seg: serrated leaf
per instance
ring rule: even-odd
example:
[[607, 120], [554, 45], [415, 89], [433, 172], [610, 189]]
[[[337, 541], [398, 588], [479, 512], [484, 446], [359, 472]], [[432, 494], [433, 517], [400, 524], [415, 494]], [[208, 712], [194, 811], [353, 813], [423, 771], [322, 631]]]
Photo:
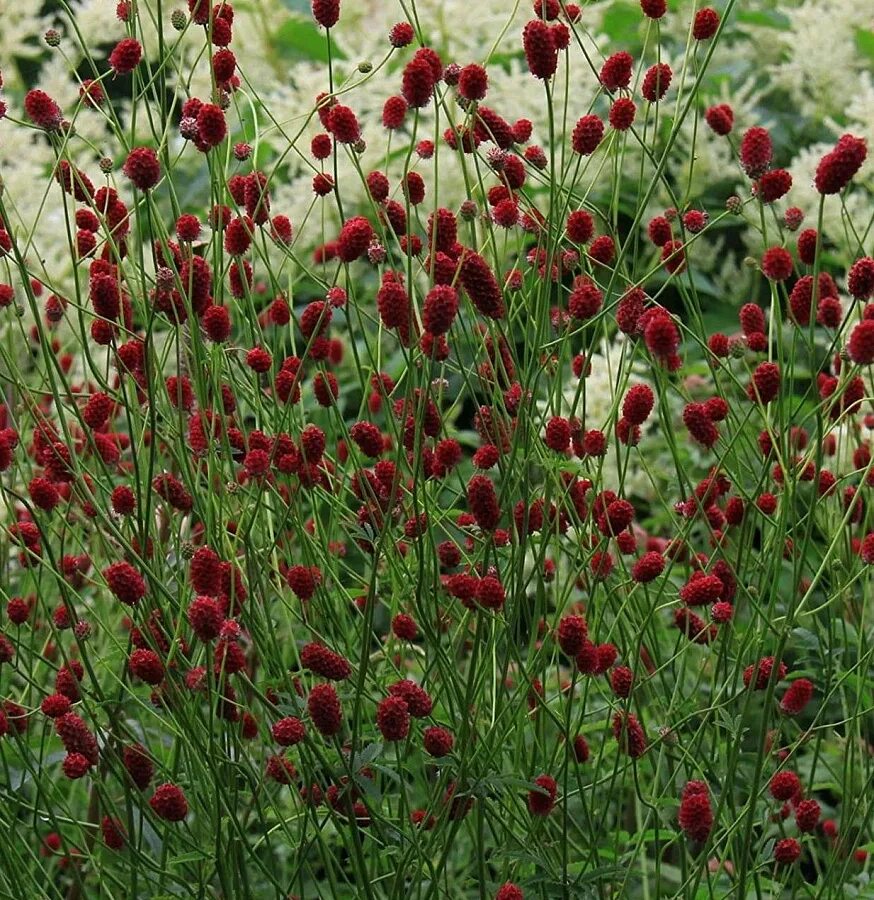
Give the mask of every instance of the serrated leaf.
[[356, 784], [370, 800], [377, 804], [381, 802], [382, 796], [381, 792], [374, 781], [361, 775], [356, 774], [354, 779]]
[[353, 770], [357, 771], [368, 765], [381, 756], [384, 746], [382, 743], [374, 742], [365, 747], [361, 752], [356, 754], [351, 760], [350, 765]]
[[401, 776], [394, 770], [381, 764], [374, 764], [373, 768], [390, 779], [392, 781], [396, 783], [401, 783]]

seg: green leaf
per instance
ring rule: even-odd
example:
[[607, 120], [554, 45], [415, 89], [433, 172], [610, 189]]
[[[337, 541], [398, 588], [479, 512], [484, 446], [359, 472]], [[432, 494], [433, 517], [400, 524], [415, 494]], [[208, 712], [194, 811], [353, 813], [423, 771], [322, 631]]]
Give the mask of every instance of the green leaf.
[[357, 771], [371, 763], [379, 757], [382, 753], [384, 745], [382, 743], [374, 742], [365, 747], [361, 752], [356, 754], [351, 760], [350, 765], [353, 770]]
[[641, 19], [639, 7], [628, 3], [612, 3], [604, 15], [602, 21], [602, 30], [611, 38], [624, 40], [627, 44], [629, 34], [634, 34], [639, 26]]
[[401, 782], [401, 777], [396, 771], [388, 767], [378, 764], [374, 764], [373, 768], [391, 780], [398, 784]]
[[[316, 24], [298, 17], [294, 17], [281, 26], [274, 36], [274, 42], [281, 56], [285, 59], [297, 61], [303, 60], [327, 64], [328, 60], [327, 40]], [[343, 53], [335, 47], [333, 57], [340, 59], [346, 58]]]
[[783, 13], [777, 10], [745, 10], [737, 13], [736, 20], [739, 23], [784, 30], [790, 25], [790, 18]]
[[859, 28], [855, 32], [855, 42], [857, 51], [862, 55], [872, 62], [874, 62], [874, 30]]

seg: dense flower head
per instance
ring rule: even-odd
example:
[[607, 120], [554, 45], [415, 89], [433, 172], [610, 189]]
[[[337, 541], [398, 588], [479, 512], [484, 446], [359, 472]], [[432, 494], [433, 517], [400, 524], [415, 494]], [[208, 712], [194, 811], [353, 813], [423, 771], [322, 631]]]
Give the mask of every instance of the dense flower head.
[[[767, 686], [774, 670], [774, 657], [763, 657], [757, 663], [746, 668], [743, 675], [743, 681], [746, 688], [752, 685], [755, 690], [764, 690]], [[785, 677], [787, 670], [786, 664], [781, 661], [776, 672], [776, 681], [782, 680]]]
[[781, 865], [790, 865], [797, 861], [801, 853], [801, 847], [798, 841], [794, 838], [784, 838], [777, 841], [774, 847], [774, 858], [777, 863]]
[[667, 10], [667, 0], [640, 0], [640, 5], [644, 15], [651, 19], [657, 20], [663, 17]]
[[583, 155], [591, 155], [599, 145], [604, 135], [604, 123], [596, 114], [588, 114], [579, 119], [573, 129], [571, 143], [573, 150], [577, 153]]
[[627, 51], [620, 51], [613, 54], [606, 59], [601, 68], [599, 78], [605, 89], [612, 92], [620, 88], [627, 88], [630, 83], [633, 71], [633, 59]]
[[342, 725], [342, 712], [339, 698], [334, 688], [327, 684], [318, 684], [312, 688], [307, 700], [307, 708], [314, 727], [325, 737], [330, 737], [338, 733]]
[[146, 191], [156, 186], [160, 178], [160, 165], [155, 151], [148, 147], [139, 147], [131, 150], [123, 167], [124, 173], [139, 190]]
[[708, 40], [713, 37], [718, 29], [720, 22], [719, 14], [712, 7], [706, 7], [699, 10], [696, 14], [693, 22], [692, 33], [693, 39], [701, 41]]
[[339, 0], [312, 0], [311, 5], [313, 16], [317, 23], [325, 28], [331, 28], [336, 25], [339, 20], [340, 12], [340, 4]]
[[540, 18], [528, 22], [524, 28], [522, 38], [525, 55], [531, 74], [540, 79], [547, 80], [555, 74], [558, 63], [558, 53], [552, 28]]
[[410, 107], [417, 108], [422, 108], [430, 104], [435, 84], [435, 74], [433, 68], [425, 57], [416, 55], [408, 62], [403, 71], [401, 89], [403, 98]]
[[672, 81], [673, 73], [668, 63], [658, 63], [646, 70], [641, 87], [641, 94], [648, 102], [653, 103], [660, 101], [666, 94]]
[[701, 782], [688, 782], [683, 791], [678, 816], [678, 822], [685, 835], [691, 840], [703, 843], [707, 840], [711, 832], [714, 821], [708, 787]]
[[349, 677], [351, 673], [351, 667], [347, 660], [324, 645], [318, 642], [310, 642], [303, 647], [300, 652], [300, 659], [302, 667], [330, 680], [341, 681]]
[[159, 818], [171, 822], [178, 822], [184, 820], [188, 813], [188, 803], [183, 791], [178, 785], [171, 783], [163, 783], [157, 787], [149, 802], [152, 809]]
[[865, 141], [850, 134], [844, 134], [838, 141], [833, 150], [828, 153], [820, 160], [815, 173], [815, 185], [818, 192], [824, 195], [840, 193], [859, 170], [867, 157], [867, 145]]
[[766, 129], [759, 126], [755, 126], [745, 131], [740, 144], [739, 153], [742, 166], [750, 178], [756, 178], [764, 174], [772, 159], [773, 147], [771, 136]]
[[410, 715], [407, 703], [400, 695], [390, 695], [379, 702], [377, 707], [376, 720], [378, 729], [386, 741], [401, 741], [408, 735], [410, 724]]
[[554, 809], [557, 793], [557, 784], [554, 778], [547, 774], [542, 774], [533, 780], [537, 788], [529, 790], [528, 797], [528, 807], [531, 814], [540, 817], [547, 816]]
[[780, 708], [786, 714], [792, 716], [799, 715], [805, 708], [812, 698], [814, 690], [814, 685], [810, 680], [803, 678], [799, 678], [792, 682], [784, 694], [780, 702]]
[[643, 755], [647, 746], [645, 733], [637, 718], [633, 713], [616, 712], [612, 721], [612, 731], [621, 752], [633, 758], [637, 758]]
[[495, 900], [524, 900], [523, 890], [513, 883], [508, 881], [499, 887], [495, 895]]
[[131, 606], [136, 604], [145, 596], [146, 590], [145, 582], [141, 574], [129, 563], [122, 561], [112, 564], [103, 571], [103, 575], [112, 593], [123, 603]]
[[46, 92], [36, 89], [32, 89], [26, 95], [24, 101], [24, 110], [29, 119], [38, 127], [50, 131], [57, 129], [60, 125], [62, 120], [62, 114], [59, 106]]
[[392, 46], [398, 49], [406, 46], [410, 44], [414, 37], [414, 31], [412, 26], [407, 22], [400, 22], [392, 26], [389, 33], [389, 40]]
[[133, 71], [139, 63], [142, 57], [142, 47], [138, 40], [131, 38], [124, 38], [116, 44], [109, 56], [108, 60], [111, 67], [116, 74], [127, 74]]
[[854, 326], [851, 332], [847, 346], [850, 358], [854, 362], [860, 365], [870, 365], [874, 360], [874, 320], [867, 319]]

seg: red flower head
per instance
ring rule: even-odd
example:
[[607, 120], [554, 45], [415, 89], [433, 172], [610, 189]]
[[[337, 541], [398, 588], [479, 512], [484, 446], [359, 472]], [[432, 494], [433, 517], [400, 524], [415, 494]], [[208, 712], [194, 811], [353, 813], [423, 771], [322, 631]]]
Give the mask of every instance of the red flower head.
[[743, 136], [739, 151], [741, 164], [750, 178], [759, 178], [765, 171], [771, 162], [773, 151], [772, 141], [769, 133], [766, 129], [757, 126], [747, 130]]
[[656, 20], [662, 18], [665, 14], [667, 10], [667, 0], [640, 0], [640, 5], [643, 12], [647, 17]]
[[848, 273], [847, 279], [849, 292], [856, 300], [869, 300], [874, 292], [874, 259], [867, 257], [862, 257], [853, 264]]
[[[774, 664], [774, 657], [763, 657], [753, 667], [752, 665], [746, 668], [743, 674], [743, 682], [745, 687], [749, 687], [753, 683], [753, 689], [758, 690], [765, 690], [772, 675]], [[786, 664], [781, 662], [776, 673], [776, 677], [775, 682], [781, 680], [785, 677], [787, 670]]]
[[300, 654], [300, 660], [303, 668], [330, 680], [339, 681], [346, 679], [351, 673], [351, 667], [347, 660], [324, 645], [317, 642], [310, 642], [303, 647]]
[[138, 571], [126, 561], [121, 561], [112, 564], [103, 571], [103, 575], [112, 593], [123, 603], [127, 605], [135, 605], [142, 599], [146, 592], [146, 588], [144, 580]]
[[467, 504], [478, 525], [485, 531], [493, 531], [497, 526], [500, 520], [501, 512], [494, 486], [491, 480], [483, 475], [473, 475], [468, 482], [467, 491]]
[[589, 155], [593, 153], [602, 140], [604, 132], [604, 123], [597, 115], [590, 114], [580, 118], [573, 129], [572, 138], [572, 147], [575, 152], [582, 155]]
[[188, 805], [185, 795], [180, 787], [171, 783], [165, 783], [158, 786], [149, 802], [152, 809], [159, 818], [172, 822], [182, 821], [188, 813]]
[[477, 585], [475, 594], [476, 600], [483, 608], [491, 610], [499, 610], [503, 607], [506, 597], [504, 587], [498, 578], [489, 576], [480, 579]]
[[693, 24], [692, 35], [695, 40], [701, 41], [708, 40], [715, 35], [720, 23], [720, 18], [717, 12], [712, 8], [706, 7], [699, 10], [696, 14]]
[[577, 244], [587, 244], [592, 237], [594, 232], [594, 222], [590, 213], [586, 210], [580, 209], [569, 214], [566, 225], [566, 233], [570, 241]]
[[400, 22], [391, 27], [389, 34], [389, 40], [392, 46], [398, 49], [409, 45], [413, 40], [415, 35], [413, 27], [407, 22]]
[[566, 418], [558, 416], [554, 416], [547, 423], [544, 436], [544, 440], [547, 446], [552, 450], [559, 453], [565, 452], [570, 445], [571, 437], [571, 429], [570, 424]]
[[433, 726], [425, 729], [423, 733], [423, 745], [426, 752], [430, 755], [436, 758], [447, 756], [452, 750], [454, 743], [454, 739], [452, 733], [446, 729], [441, 727]]
[[614, 669], [611, 674], [611, 688], [616, 696], [620, 698], [625, 699], [629, 697], [633, 688], [634, 676], [630, 668], [623, 666], [619, 666]]
[[710, 801], [708, 788], [703, 782], [691, 781], [684, 787], [678, 817], [679, 824], [688, 839], [704, 843], [709, 836], [713, 825], [713, 816]]
[[562, 650], [567, 656], [574, 657], [581, 653], [585, 645], [588, 633], [587, 624], [584, 617], [579, 615], [571, 615], [561, 618], [557, 632], [557, 640]]
[[612, 729], [614, 737], [619, 743], [620, 752], [625, 753], [633, 758], [638, 758], [645, 752], [647, 743], [644, 731], [636, 717], [631, 713], [619, 711], [615, 713], [612, 722]]
[[131, 150], [123, 167], [123, 171], [137, 189], [145, 192], [156, 186], [160, 178], [160, 165], [155, 151], [147, 147], [139, 147]]
[[769, 280], [776, 281], [784, 281], [792, 275], [793, 269], [793, 263], [791, 255], [788, 250], [782, 247], [772, 247], [765, 251], [762, 258], [762, 269], [763, 273]]
[[540, 18], [527, 22], [523, 30], [523, 46], [530, 73], [537, 78], [545, 80], [551, 78], [556, 72], [558, 61], [558, 53], [552, 28]]
[[85, 756], [79, 753], [73, 752], [67, 754], [63, 762], [62, 766], [65, 776], [72, 780], [78, 779], [84, 777], [91, 768], [92, 764]]
[[303, 722], [298, 718], [292, 716], [288, 716], [277, 721], [272, 727], [272, 735], [274, 739], [279, 745], [284, 747], [296, 745], [304, 739], [306, 732]]
[[532, 815], [543, 817], [549, 815], [555, 806], [557, 791], [556, 780], [547, 774], [542, 774], [534, 780], [534, 784], [538, 786], [537, 790], [533, 789], [528, 792], [528, 808]]
[[311, 5], [313, 16], [317, 23], [326, 28], [330, 28], [337, 24], [339, 19], [340, 7], [339, 0], [313, 0]]
[[751, 400], [767, 404], [773, 401], [779, 393], [781, 378], [780, 370], [776, 363], [764, 362], [757, 366], [753, 373], [752, 381], [748, 387], [748, 395]]
[[448, 285], [438, 285], [431, 289], [425, 298], [423, 306], [423, 324], [427, 332], [436, 335], [446, 334], [450, 329], [458, 310], [458, 301], [457, 294], [454, 288]]
[[502, 319], [506, 312], [500, 287], [487, 262], [478, 254], [466, 251], [460, 269], [459, 280], [473, 303], [482, 315], [494, 319]]
[[338, 256], [345, 262], [351, 262], [365, 254], [374, 236], [373, 228], [367, 218], [360, 216], [350, 218], [343, 223], [338, 239]]
[[705, 113], [705, 119], [708, 125], [715, 134], [722, 136], [728, 135], [731, 131], [733, 127], [733, 109], [727, 104], [721, 104], [708, 108]]
[[314, 726], [319, 733], [326, 737], [330, 737], [338, 733], [342, 724], [342, 712], [340, 702], [335, 690], [330, 684], [320, 684], [313, 687], [309, 695], [307, 703], [308, 710]]
[[376, 458], [380, 456], [384, 449], [384, 445], [382, 435], [378, 427], [368, 422], [357, 422], [350, 428], [350, 436], [355, 443], [364, 454], [372, 458]]
[[189, 606], [187, 612], [188, 619], [196, 636], [203, 642], [210, 642], [219, 636], [224, 619], [224, 615], [221, 607], [217, 601], [211, 597], [203, 595], [196, 598]]
[[625, 51], [620, 51], [608, 57], [602, 66], [599, 77], [601, 83], [607, 91], [612, 92], [620, 88], [627, 88], [630, 84], [633, 68], [633, 59], [630, 54]]
[[636, 113], [636, 107], [634, 103], [630, 98], [624, 97], [620, 97], [613, 102], [609, 111], [608, 120], [611, 126], [618, 131], [624, 131], [629, 129], [633, 123]]
[[409, 734], [410, 721], [410, 715], [407, 703], [401, 696], [392, 695], [385, 698], [378, 704], [376, 716], [377, 726], [385, 741], [401, 741]]
[[814, 831], [819, 821], [821, 811], [819, 803], [815, 800], [811, 799], [806, 799], [798, 802], [796, 807], [795, 814], [796, 823], [800, 832], [807, 833]]
[[458, 87], [460, 96], [470, 101], [480, 101], [486, 96], [488, 85], [488, 75], [483, 67], [475, 64], [471, 64], [462, 68], [459, 74]]
[[774, 846], [774, 858], [777, 863], [781, 865], [790, 865], [797, 861], [801, 853], [801, 846], [797, 840], [793, 838], [786, 838], [778, 840]]
[[137, 39], [125, 38], [118, 42], [109, 56], [109, 63], [115, 74], [126, 74], [132, 72], [139, 63], [142, 57], [142, 47]]
[[812, 697], [814, 689], [813, 683], [807, 679], [801, 678], [792, 682], [783, 697], [780, 704], [781, 711], [786, 714], [792, 716], [800, 714], [810, 701]]
[[361, 137], [360, 127], [356, 115], [350, 107], [338, 103], [331, 107], [327, 117], [327, 128], [338, 142], [350, 144], [356, 143]]
[[641, 94], [648, 102], [653, 103], [660, 101], [666, 94], [670, 86], [673, 72], [667, 63], [658, 63], [649, 68], [645, 74], [641, 87]]
[[847, 345], [851, 361], [859, 365], [870, 365], [874, 360], [874, 319], [865, 319], [854, 327], [850, 335], [849, 341]]
[[524, 900], [524, 896], [523, 892], [518, 886], [511, 882], [505, 882], [498, 890], [495, 896], [495, 900]]
[[815, 185], [818, 192], [825, 195], [839, 193], [849, 182], [858, 171], [865, 160], [867, 155], [867, 146], [864, 140], [845, 133], [838, 141], [834, 149], [824, 156], [818, 164], [815, 176]]
[[42, 91], [34, 89], [29, 91], [24, 100], [24, 110], [29, 119], [37, 126], [46, 130], [51, 131], [60, 127], [62, 120], [62, 114], [59, 106], [49, 95]]
[[404, 99], [411, 108], [422, 108], [430, 104], [435, 84], [435, 74], [434, 69], [429, 63], [427, 58], [417, 54], [405, 66], [402, 76], [402, 86], [401, 91]]
[[126, 832], [120, 820], [111, 817], [107, 815], [102, 818], [101, 823], [101, 832], [104, 842], [109, 849], [118, 850], [124, 846], [126, 839]]
[[644, 423], [652, 411], [654, 404], [654, 396], [651, 388], [644, 384], [637, 384], [630, 388], [623, 401], [622, 412], [623, 417], [632, 424], [640, 425]]
[[164, 678], [164, 667], [159, 656], [154, 651], [142, 648], [134, 650], [129, 659], [129, 669], [132, 675], [150, 685], [158, 685]]
[[145, 748], [139, 744], [133, 744], [124, 747], [122, 753], [122, 761], [125, 769], [136, 787], [143, 790], [148, 786], [152, 779], [154, 772], [154, 766]]
[[314, 594], [320, 579], [320, 572], [314, 567], [311, 568], [300, 565], [296, 565], [289, 568], [286, 578], [288, 585], [298, 598], [302, 600], [310, 600]]

